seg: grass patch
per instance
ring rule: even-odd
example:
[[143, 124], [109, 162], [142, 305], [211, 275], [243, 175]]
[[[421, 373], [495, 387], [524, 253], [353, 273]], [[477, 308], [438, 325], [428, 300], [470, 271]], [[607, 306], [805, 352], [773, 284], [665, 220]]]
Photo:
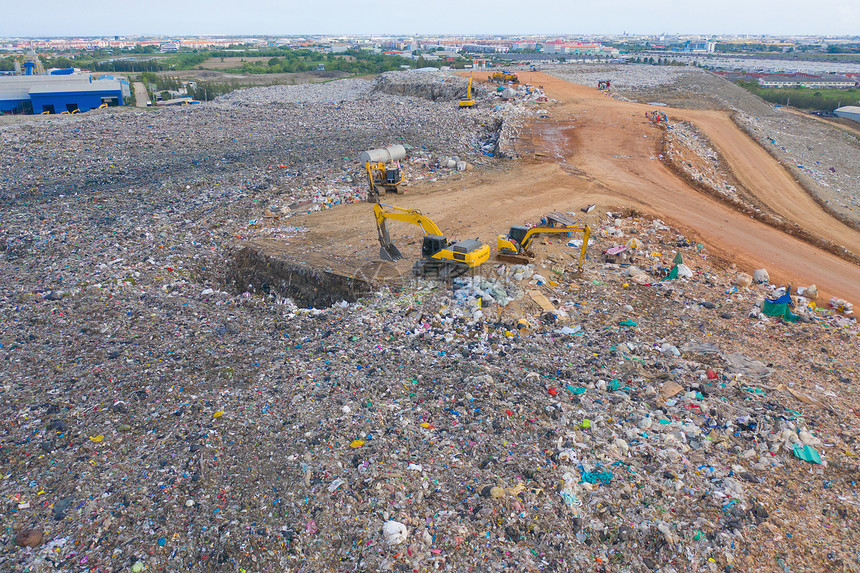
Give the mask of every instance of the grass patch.
[[737, 84], [767, 101], [779, 105], [789, 105], [797, 109], [831, 111], [841, 106], [860, 104], [860, 89], [855, 88], [847, 89], [792, 87], [794, 88], [764, 88], [755, 82], [741, 82]]

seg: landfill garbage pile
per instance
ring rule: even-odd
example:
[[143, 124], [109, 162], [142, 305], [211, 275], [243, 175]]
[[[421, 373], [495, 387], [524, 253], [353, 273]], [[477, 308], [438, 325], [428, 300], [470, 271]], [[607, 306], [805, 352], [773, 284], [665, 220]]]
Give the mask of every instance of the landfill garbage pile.
[[[372, 90], [376, 93], [424, 98], [434, 101], [438, 100], [451, 102], [465, 98], [468, 80], [453, 73], [431, 70], [405, 70], [386, 72], [381, 74], [373, 81]], [[478, 82], [473, 82], [472, 87], [473, 98], [480, 100], [490, 91], [484, 85]]]
[[[271, 206], [320, 196], [330, 167], [355, 156], [322, 147], [323, 130], [334, 138], [335, 120], [310, 115], [353, 117], [362, 107], [310, 104], [212, 106], [21, 123], [0, 131], [10, 151], [0, 158], [0, 361], [0, 499], [0, 571], [424, 571], [428, 570], [665, 571], [851, 570], [858, 561], [858, 417], [856, 399], [859, 330], [850, 300], [817, 301], [810, 284], [781, 317], [765, 314], [783, 294], [758, 268], [743, 276], [661, 221], [594, 213], [588, 262], [581, 277], [554, 261], [573, 260], [580, 250], [574, 240], [548, 243], [530, 266], [486, 265], [480, 274], [450, 284], [416, 280], [355, 303], [302, 309], [288, 299], [227, 288], [224, 263], [248, 235], [289, 236], [303, 233], [302, 218], [279, 219], [260, 216]], [[308, 136], [293, 143], [291, 167], [281, 169], [279, 147], [300, 129]], [[469, 135], [472, 123], [464, 133], [426, 135], [436, 146]], [[222, 163], [226, 147], [246, 161]], [[606, 252], [618, 248], [623, 262], [608, 262]]]
[[[136, 198], [146, 193], [185, 205], [177, 190], [185, 187], [240, 188], [246, 193], [274, 188], [298, 201], [313, 199], [319, 192], [350, 186], [354, 195], [366, 186], [356, 178], [358, 156], [363, 150], [376, 148], [392, 142], [403, 143], [425, 153], [465, 155], [473, 164], [486, 161], [477, 144], [484, 131], [483, 124], [496, 120], [490, 108], [464, 115], [447, 102], [373, 94], [354, 87], [364, 80], [345, 80], [310, 86], [280, 86], [242, 90], [213, 103], [147, 113], [124, 109], [112, 114], [9, 125], [0, 129], [5, 153], [0, 156], [0, 175], [4, 201], [17, 196], [26, 202], [34, 190], [45, 197], [122, 190]], [[310, 89], [307, 101], [297, 101], [296, 88]]]
[[666, 148], [668, 159], [689, 178], [715, 192], [738, 201], [739, 199], [736, 187], [730, 182], [727, 171], [722, 167], [720, 155], [713, 147], [708, 138], [689, 122], [672, 122], [666, 124], [667, 130], [664, 144]]
[[[545, 67], [540, 70], [570, 82], [597, 88], [598, 82], [610, 79], [612, 90], [643, 90], [671, 84], [689, 72], [684, 67], [668, 66], [654, 66], [642, 64], [569, 64], [569, 65]], [[693, 73], [702, 73], [699, 69], [694, 69]]]
[[765, 116], [756, 116], [746, 113], [738, 115], [736, 121], [758, 142], [776, 156], [781, 158], [786, 167], [833, 212], [855, 224], [860, 223], [860, 166], [851, 158], [856, 158], [860, 144], [860, 139], [854, 134], [809, 117], [800, 116], [783, 110], [776, 110]]
[[240, 104], [301, 103], [337, 103], [369, 98], [372, 87], [372, 83], [364, 79], [344, 79], [338, 81], [315, 84], [283, 85], [236, 90], [220, 96], [214, 100], [214, 104], [229, 106]]
[[[58, 571], [339, 571], [344, 570], [721, 571], [850, 569], [857, 560], [857, 416], [853, 409], [860, 330], [845, 301], [832, 310], [807, 303], [810, 322], [791, 323], [747, 311], [775, 289], [765, 282], [734, 286], [734, 273], [710, 264], [706, 249], [658, 221], [608, 216], [596, 221], [587, 270], [579, 277], [534, 266], [488, 266], [486, 274], [446, 284], [424, 281], [325, 309], [300, 309], [287, 299], [225, 291], [215, 271], [232, 236], [211, 230], [209, 214], [181, 208], [179, 200], [156, 213], [145, 194], [138, 214], [116, 199], [79, 195], [48, 200], [34, 196], [28, 216], [22, 208], [4, 213], [4, 227], [31, 229], [29, 239], [4, 242], [0, 258], [0, 329], [3, 497], [2, 569]], [[631, 267], [604, 262], [601, 253], [619, 243], [634, 251]], [[665, 269], [682, 255], [690, 278], [663, 281]], [[544, 247], [548, 261], [578, 248], [563, 241]], [[102, 220], [120, 207], [126, 211], [108, 226]]]
[[565, 80], [590, 87], [596, 87], [599, 80], [611, 79], [611, 94], [613, 98], [674, 106], [681, 108], [733, 110], [756, 115], [773, 113], [773, 107], [755, 95], [721, 77], [699, 68], [688, 66], [659, 66], [642, 64], [588, 65], [574, 64], [549, 68], [548, 73]]

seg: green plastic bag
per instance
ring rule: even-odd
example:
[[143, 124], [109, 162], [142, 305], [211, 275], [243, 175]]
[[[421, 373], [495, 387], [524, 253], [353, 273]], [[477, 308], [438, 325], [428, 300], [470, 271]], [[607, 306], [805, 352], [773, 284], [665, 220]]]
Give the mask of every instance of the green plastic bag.
[[678, 276], [678, 266], [676, 263], [672, 268], [667, 276], [660, 280], [664, 281], [675, 280]]
[[806, 445], [795, 444], [793, 448], [793, 452], [796, 457], [802, 460], [813, 463], [821, 464], [821, 459], [819, 453], [813, 447]]

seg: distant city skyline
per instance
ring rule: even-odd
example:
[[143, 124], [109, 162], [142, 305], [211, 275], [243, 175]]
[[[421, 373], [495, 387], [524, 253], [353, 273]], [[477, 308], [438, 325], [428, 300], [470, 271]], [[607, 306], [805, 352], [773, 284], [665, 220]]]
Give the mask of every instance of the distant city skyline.
[[786, 0], [778, 5], [762, 0], [729, 0], [705, 3], [676, 0], [610, 0], [599, 2], [547, 0], [541, 3], [479, 0], [437, 0], [431, 3], [423, 2], [372, 5], [344, 0], [323, 0], [294, 7], [276, 0], [263, 0], [253, 3], [219, 0], [175, 2], [164, 0], [153, 0], [125, 7], [103, 0], [95, 0], [71, 9], [67, 2], [45, 0], [38, 5], [38, 14], [26, 3], [12, 3], [5, 8], [0, 28], [0, 37], [151, 35], [182, 35], [445, 34], [674, 34], [832, 35], [839, 36], [860, 34], [860, 3], [848, 1], [828, 5], [825, 10], [800, 0]]

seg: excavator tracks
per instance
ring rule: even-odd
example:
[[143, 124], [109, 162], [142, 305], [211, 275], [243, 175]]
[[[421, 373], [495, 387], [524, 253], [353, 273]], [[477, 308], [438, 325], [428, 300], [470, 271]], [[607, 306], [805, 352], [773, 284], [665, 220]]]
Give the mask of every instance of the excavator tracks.
[[514, 254], [504, 253], [500, 252], [496, 254], [496, 259], [500, 261], [516, 264], [526, 265], [530, 262], [530, 258], [527, 256]]

